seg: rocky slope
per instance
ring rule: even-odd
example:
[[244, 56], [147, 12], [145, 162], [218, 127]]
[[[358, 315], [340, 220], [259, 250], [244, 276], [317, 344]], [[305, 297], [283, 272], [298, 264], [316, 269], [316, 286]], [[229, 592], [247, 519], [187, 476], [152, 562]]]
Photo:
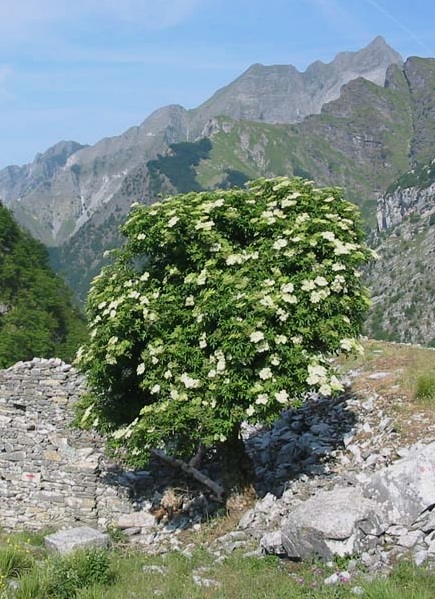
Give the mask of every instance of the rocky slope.
[[367, 326], [368, 333], [379, 338], [424, 343], [435, 347], [435, 308], [433, 299], [435, 292], [435, 160], [417, 169], [414, 169], [400, 178], [391, 188], [390, 192], [379, 199], [377, 213], [379, 232], [372, 241], [380, 257], [377, 263], [372, 264], [367, 274], [367, 284], [371, 291], [373, 305], [370, 311]]

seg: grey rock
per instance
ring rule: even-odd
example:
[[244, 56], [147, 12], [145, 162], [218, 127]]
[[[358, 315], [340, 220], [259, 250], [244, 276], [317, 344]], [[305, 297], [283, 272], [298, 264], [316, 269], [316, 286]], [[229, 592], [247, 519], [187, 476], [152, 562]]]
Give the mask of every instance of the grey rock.
[[313, 556], [318, 555], [325, 559], [329, 559], [334, 555], [350, 555], [355, 553], [363, 536], [361, 527], [365, 527], [365, 534], [374, 534], [382, 532], [382, 523], [376, 512], [377, 508], [376, 504], [363, 496], [360, 489], [350, 488], [337, 488], [330, 491], [322, 491], [299, 506], [290, 514], [282, 529], [282, 541], [288, 556], [292, 558], [306, 559]]
[[119, 516], [115, 524], [121, 529], [127, 529], [137, 527], [143, 529], [148, 529], [152, 528], [156, 526], [156, 521], [153, 515], [147, 512], [139, 511], [141, 512], [133, 512], [129, 514], [124, 514]]
[[218, 588], [222, 586], [220, 582], [213, 579], [207, 578], [202, 577], [194, 573], [192, 577], [195, 584], [200, 587], [209, 588]]
[[62, 554], [66, 554], [78, 549], [83, 549], [91, 547], [107, 547], [109, 543], [109, 535], [87, 526], [83, 526], [62, 531], [48, 535], [44, 537], [44, 542], [47, 549]]
[[408, 548], [412, 548], [424, 537], [424, 533], [420, 531], [410, 531], [400, 536], [397, 540], [397, 544], [403, 547]]
[[364, 495], [373, 499], [382, 506], [391, 524], [401, 524], [409, 527], [417, 517], [435, 503], [435, 443], [427, 445], [416, 445], [408, 455], [385, 469], [374, 474], [364, 490]]
[[264, 552], [268, 554], [283, 556], [287, 555], [286, 549], [284, 548], [283, 544], [281, 531], [277, 530], [277, 531], [270, 532], [263, 535], [260, 541], [260, 545]]
[[154, 565], [143, 565], [142, 567], [142, 571], [146, 573], [150, 573], [167, 574], [169, 570], [168, 567], [164, 566]]

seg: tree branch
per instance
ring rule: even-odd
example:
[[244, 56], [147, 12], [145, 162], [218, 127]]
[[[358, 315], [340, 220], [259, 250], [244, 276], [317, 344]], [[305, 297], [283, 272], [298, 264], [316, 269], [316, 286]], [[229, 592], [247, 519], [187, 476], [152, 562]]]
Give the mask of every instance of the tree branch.
[[210, 489], [215, 495], [218, 500], [222, 501], [225, 494], [225, 489], [220, 485], [205, 475], [197, 469], [182, 460], [170, 456], [158, 450], [153, 450], [151, 453], [157, 458], [173, 467], [179, 468]]

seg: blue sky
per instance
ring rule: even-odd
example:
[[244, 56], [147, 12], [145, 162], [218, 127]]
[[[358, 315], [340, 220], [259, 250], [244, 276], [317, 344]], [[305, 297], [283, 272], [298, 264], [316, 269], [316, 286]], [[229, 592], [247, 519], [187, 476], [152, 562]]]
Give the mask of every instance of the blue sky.
[[389, 44], [406, 58], [411, 55], [435, 57], [435, 3], [431, 0], [201, 0], [0, 0], [0, 168], [10, 164], [23, 164], [61, 139], [70, 139], [91, 144], [106, 136], [119, 134], [130, 126], [141, 123], [155, 108], [174, 102], [190, 109], [203, 102], [217, 89], [229, 83], [253, 63], [272, 64], [292, 64], [302, 71], [317, 58], [329, 63], [339, 51], [362, 49], [377, 35], [383, 35]]

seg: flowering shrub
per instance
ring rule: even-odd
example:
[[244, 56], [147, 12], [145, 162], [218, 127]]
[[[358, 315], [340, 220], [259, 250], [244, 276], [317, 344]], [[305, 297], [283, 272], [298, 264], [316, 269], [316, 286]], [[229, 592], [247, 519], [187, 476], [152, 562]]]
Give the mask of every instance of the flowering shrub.
[[310, 181], [282, 177], [271, 180], [258, 179], [245, 190], [236, 189], [177, 195], [150, 206], [134, 205], [123, 230], [127, 243], [116, 254], [116, 260], [95, 279], [87, 301], [91, 341], [79, 350], [78, 365], [87, 374], [90, 394], [80, 405], [80, 422], [106, 432], [113, 447], [122, 449], [131, 464], [142, 464], [151, 448], [165, 448], [168, 452], [187, 456], [201, 443], [208, 447], [237, 435], [241, 422], [270, 422], [311, 389], [327, 396], [342, 389], [327, 357], [334, 353], [358, 351], [357, 338], [368, 301], [359, 279], [358, 266], [369, 259], [370, 251], [363, 245], [356, 207], [344, 200], [340, 188], [315, 188]]

